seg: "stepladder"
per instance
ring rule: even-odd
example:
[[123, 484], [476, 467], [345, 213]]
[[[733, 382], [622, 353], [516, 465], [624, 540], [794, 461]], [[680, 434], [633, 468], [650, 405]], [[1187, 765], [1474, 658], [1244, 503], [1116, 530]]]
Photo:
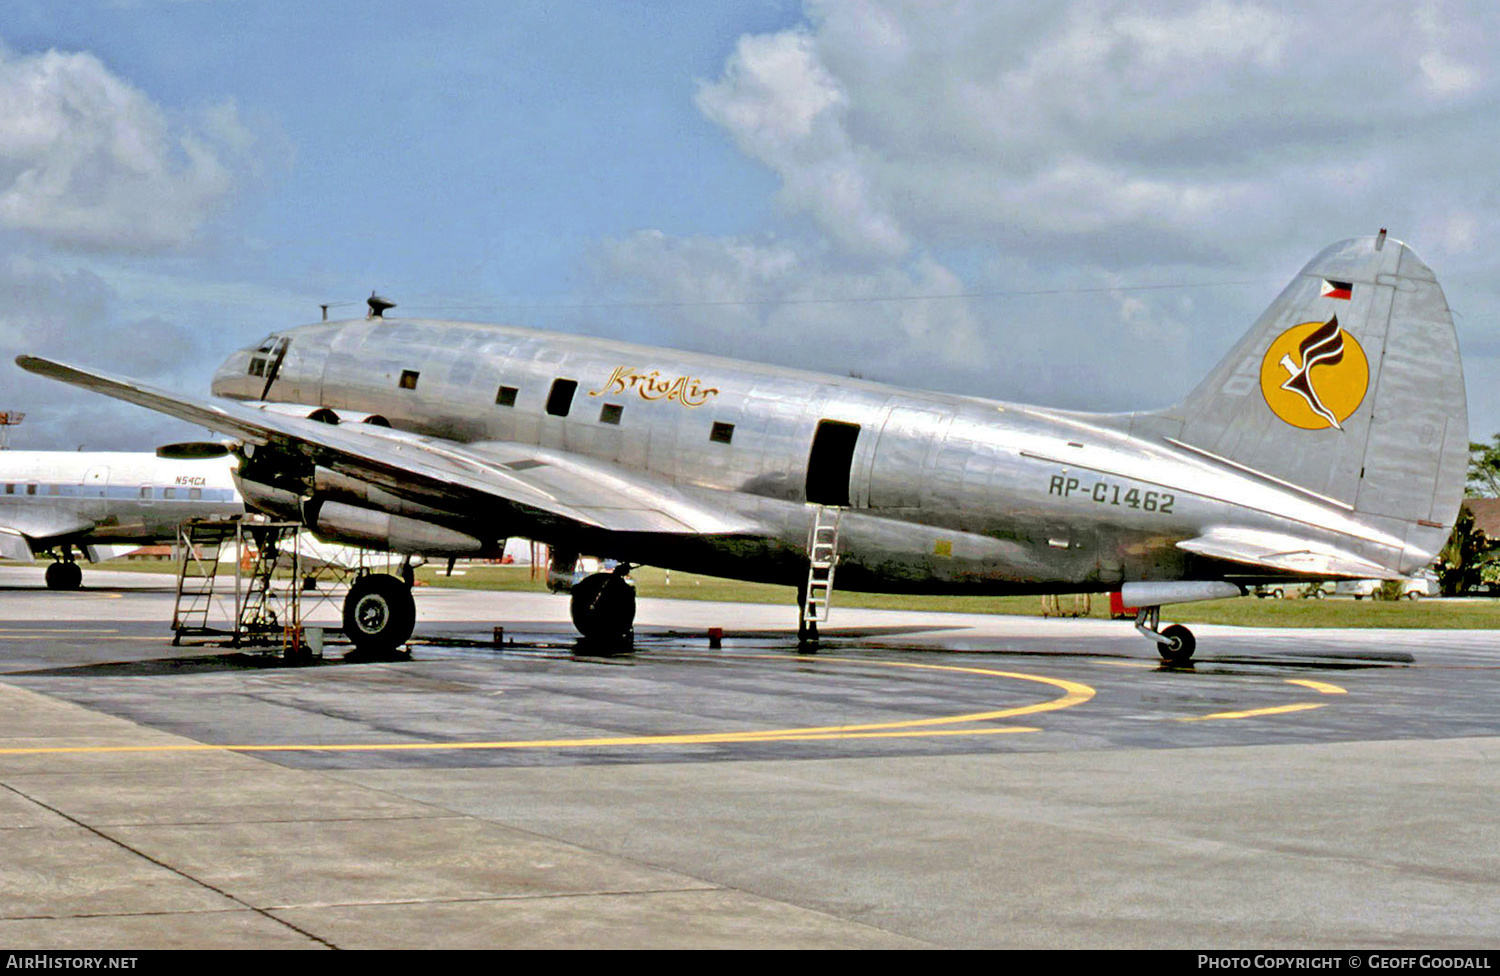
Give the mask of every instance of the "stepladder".
[[827, 622], [838, 558], [838, 543], [841, 509], [835, 506], [819, 505], [815, 508], [808, 541], [809, 570], [801, 610], [801, 622], [804, 630], [810, 625]]

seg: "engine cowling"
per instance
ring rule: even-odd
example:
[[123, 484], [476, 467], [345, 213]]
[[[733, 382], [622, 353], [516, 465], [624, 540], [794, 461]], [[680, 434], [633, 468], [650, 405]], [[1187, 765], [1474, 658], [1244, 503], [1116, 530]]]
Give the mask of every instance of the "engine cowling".
[[[301, 522], [327, 541], [401, 554], [443, 558], [470, 558], [492, 554], [497, 547], [475, 536], [425, 519], [314, 495], [310, 497], [286, 489], [240, 477], [236, 481], [247, 506], [280, 519]], [[417, 511], [421, 507], [402, 503]]]
[[368, 548], [387, 550], [401, 554], [419, 554], [432, 557], [477, 557], [493, 548], [476, 537], [435, 523], [388, 512], [331, 501], [319, 501], [315, 499], [303, 507], [303, 521], [322, 537]]

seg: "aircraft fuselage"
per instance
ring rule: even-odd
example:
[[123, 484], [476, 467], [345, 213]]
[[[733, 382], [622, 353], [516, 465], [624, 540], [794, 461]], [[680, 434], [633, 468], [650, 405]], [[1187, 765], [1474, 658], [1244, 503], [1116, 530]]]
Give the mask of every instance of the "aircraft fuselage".
[[[841, 507], [839, 588], [886, 591], [1002, 593], [1111, 590], [1124, 581], [1223, 575], [1227, 567], [1173, 546], [1223, 526], [1316, 538], [1408, 573], [1421, 567], [1427, 554], [1407, 549], [1406, 527], [1355, 512], [1305, 489], [1286, 486], [1170, 440], [1183, 425], [1157, 414], [1078, 414], [937, 392], [926, 392], [695, 353], [492, 325], [380, 317], [291, 328], [229, 358], [214, 378], [213, 394], [237, 399], [311, 405], [385, 418], [394, 427], [462, 442], [507, 441], [608, 461], [624, 469], [651, 474], [768, 529], [760, 539], [660, 535], [648, 539], [601, 536], [573, 540], [583, 551], [672, 568], [787, 584], [806, 578], [808, 531], [817, 505]], [[462, 516], [414, 512], [480, 539], [503, 541], [510, 527], [479, 512]], [[1238, 568], [1247, 579], [1275, 577], [1276, 570]]]

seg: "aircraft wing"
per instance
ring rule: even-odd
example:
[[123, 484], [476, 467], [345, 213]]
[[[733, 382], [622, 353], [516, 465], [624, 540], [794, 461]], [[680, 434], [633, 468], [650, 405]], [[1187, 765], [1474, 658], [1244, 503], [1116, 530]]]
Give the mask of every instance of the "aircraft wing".
[[1398, 578], [1391, 570], [1359, 556], [1301, 538], [1261, 530], [1234, 528], [1215, 528], [1200, 536], [1178, 542], [1177, 547], [1197, 554], [1260, 567], [1319, 576], [1342, 576], [1354, 578]]
[[27, 562], [32, 561], [34, 552], [47, 550], [59, 542], [83, 538], [97, 526], [94, 521], [77, 513], [55, 509], [27, 506], [29, 511], [12, 513], [10, 523], [0, 526], [0, 557]]
[[302, 456], [316, 464], [375, 485], [394, 494], [453, 511], [508, 514], [529, 527], [558, 526], [620, 532], [763, 535], [760, 525], [691, 497], [666, 482], [579, 455], [509, 442], [464, 443], [365, 424], [330, 424], [260, 409], [237, 401], [182, 396], [123, 379], [40, 358], [22, 355], [15, 360], [23, 369], [161, 412], [239, 438], [253, 449], [270, 448]]

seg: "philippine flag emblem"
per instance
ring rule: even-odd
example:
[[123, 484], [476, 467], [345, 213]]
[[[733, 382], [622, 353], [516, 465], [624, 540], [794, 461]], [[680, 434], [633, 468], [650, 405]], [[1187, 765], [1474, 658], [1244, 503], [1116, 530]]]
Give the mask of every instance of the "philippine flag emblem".
[[1353, 283], [1325, 279], [1322, 283], [1320, 296], [1344, 300], [1351, 300]]

